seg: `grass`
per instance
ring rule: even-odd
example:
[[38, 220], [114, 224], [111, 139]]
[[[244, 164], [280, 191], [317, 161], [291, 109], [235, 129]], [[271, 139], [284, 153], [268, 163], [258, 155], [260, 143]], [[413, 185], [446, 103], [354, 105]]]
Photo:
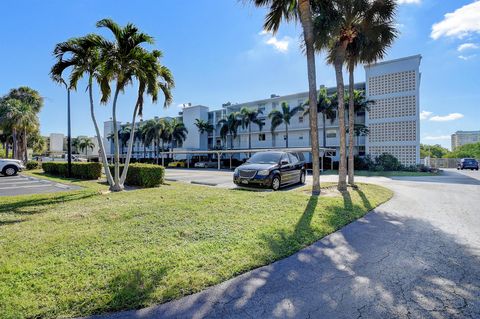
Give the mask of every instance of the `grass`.
[[[356, 219], [392, 196], [392, 191], [379, 186], [363, 184], [340, 196], [311, 197], [306, 188], [285, 192], [254, 192], [239, 190], [215, 189], [180, 183], [172, 183], [153, 189], [143, 189], [120, 193], [101, 194], [108, 186], [97, 182], [75, 181], [57, 178], [56, 180], [84, 186], [83, 190], [60, 193], [0, 198], [0, 312], [2, 318], [48, 318], [81, 316], [143, 307], [188, 295], [252, 269], [288, 256]], [[29, 173], [41, 177], [40, 173]]]
[[[355, 176], [363, 176], [370, 177], [374, 176], [387, 177], [391, 177], [412, 176], [437, 176], [438, 174], [439, 173], [422, 172], [418, 172], [396, 171], [381, 171], [377, 172], [375, 171], [357, 170], [359, 171], [355, 171]], [[338, 170], [326, 170], [321, 174], [324, 175], [336, 175], [338, 174]]]

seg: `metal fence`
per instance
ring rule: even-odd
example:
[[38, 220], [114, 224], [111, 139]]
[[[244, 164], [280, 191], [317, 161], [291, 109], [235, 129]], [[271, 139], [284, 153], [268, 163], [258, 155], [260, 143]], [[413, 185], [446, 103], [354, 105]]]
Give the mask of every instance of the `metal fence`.
[[[457, 168], [457, 166], [461, 159], [459, 158], [425, 158], [422, 160], [425, 165], [434, 168]], [[480, 161], [480, 158], [476, 160]]]

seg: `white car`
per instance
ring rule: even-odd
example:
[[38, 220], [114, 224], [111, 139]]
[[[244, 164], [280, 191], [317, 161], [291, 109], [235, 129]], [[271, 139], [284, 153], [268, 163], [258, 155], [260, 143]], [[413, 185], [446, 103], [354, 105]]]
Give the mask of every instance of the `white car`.
[[196, 162], [194, 165], [194, 167], [199, 168], [216, 168], [218, 165], [219, 164], [215, 162], [211, 162], [199, 161], [201, 162]]
[[26, 168], [25, 167], [22, 162], [22, 161], [14, 159], [0, 159], [0, 171], [3, 175], [8, 176], [13, 176], [17, 174], [17, 173], [22, 170]]

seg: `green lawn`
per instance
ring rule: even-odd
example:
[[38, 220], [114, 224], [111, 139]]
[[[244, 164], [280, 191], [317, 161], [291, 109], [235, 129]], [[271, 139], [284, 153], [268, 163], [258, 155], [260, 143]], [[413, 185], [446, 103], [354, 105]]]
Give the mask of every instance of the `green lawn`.
[[74, 181], [84, 190], [63, 193], [0, 198], [0, 313], [2, 318], [72, 317], [142, 307], [163, 302], [196, 292], [254, 268], [267, 264], [291, 254], [358, 218], [392, 196], [392, 192], [379, 186], [362, 184], [357, 189], [339, 196], [311, 197], [305, 188], [287, 192], [256, 192], [222, 189], [178, 183], [171, 183], [155, 189], [143, 189], [120, 193], [101, 194], [107, 187], [99, 183]]
[[[355, 171], [355, 175], [358, 176], [363, 176], [370, 177], [374, 176], [387, 177], [410, 176], [435, 176], [439, 175], [438, 173], [420, 172], [395, 171], [381, 171], [377, 172], [373, 171], [358, 170], [360, 171]], [[338, 174], [338, 170], [326, 170], [321, 174], [324, 175], [336, 175]]]

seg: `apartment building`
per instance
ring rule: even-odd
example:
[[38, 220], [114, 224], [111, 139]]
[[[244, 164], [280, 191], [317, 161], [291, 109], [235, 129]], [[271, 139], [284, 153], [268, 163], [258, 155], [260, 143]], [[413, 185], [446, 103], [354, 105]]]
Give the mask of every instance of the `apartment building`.
[[[387, 61], [365, 66], [365, 82], [355, 84], [355, 89], [366, 91], [366, 99], [374, 101], [369, 110], [356, 112], [355, 123], [366, 125], [370, 131], [368, 135], [355, 137], [355, 155], [363, 156], [369, 154], [374, 157], [386, 152], [394, 155], [405, 165], [419, 164], [420, 158], [420, 144], [419, 97], [421, 76], [419, 71], [421, 56], [417, 55], [394, 60]], [[187, 138], [177, 150], [202, 150], [226, 148], [241, 149], [249, 149], [249, 134], [251, 138], [251, 147], [256, 149], [285, 148], [287, 135], [285, 127], [281, 124], [273, 133], [268, 115], [273, 110], [281, 108], [281, 103], [286, 102], [292, 107], [305, 104], [308, 99], [308, 91], [281, 96], [272, 94], [269, 98], [236, 104], [226, 103], [220, 108], [212, 110], [207, 106], [199, 105], [186, 105], [177, 118], [183, 122], [189, 131]], [[240, 127], [232, 146], [229, 137], [224, 142], [220, 136], [220, 126], [218, 122], [233, 112], [239, 111], [244, 106], [262, 111], [265, 124], [261, 129], [254, 123], [250, 130]], [[308, 113], [299, 112], [291, 120], [288, 130], [288, 147], [310, 147], [310, 141]], [[336, 149], [332, 159], [338, 160], [339, 138], [338, 116], [325, 121], [326, 147]], [[153, 146], [144, 147], [140, 141], [135, 141], [133, 157], [153, 157]], [[211, 134], [200, 134], [194, 123], [196, 118], [209, 121], [215, 128]], [[323, 129], [322, 115], [318, 114], [319, 133], [319, 146], [323, 146]], [[109, 121], [104, 123], [104, 133], [106, 137], [112, 132], [113, 122]], [[111, 154], [113, 150], [112, 142], [106, 139], [107, 154]], [[334, 86], [326, 89], [331, 95], [337, 90]]]
[[480, 142], [480, 131], [458, 131], [451, 135], [451, 145], [452, 151], [454, 150], [458, 147], [467, 144], [475, 143]]

